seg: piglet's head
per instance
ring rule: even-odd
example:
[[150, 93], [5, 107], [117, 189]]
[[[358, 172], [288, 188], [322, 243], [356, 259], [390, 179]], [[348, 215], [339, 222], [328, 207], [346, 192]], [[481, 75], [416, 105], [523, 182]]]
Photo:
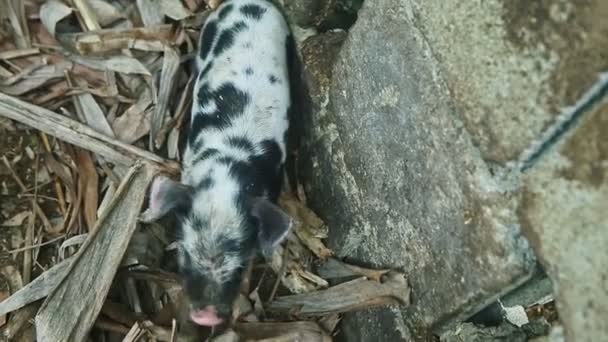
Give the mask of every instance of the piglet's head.
[[214, 200], [213, 192], [197, 193], [192, 187], [176, 182], [165, 177], [156, 177], [150, 191], [149, 207], [141, 216], [142, 221], [151, 222], [171, 212], [178, 217], [180, 237], [178, 241], [178, 261], [185, 291], [190, 303], [190, 317], [193, 322], [206, 326], [216, 326], [230, 321], [233, 303], [238, 295], [244, 269], [250, 259], [258, 250], [266, 254], [271, 253], [273, 248], [287, 237], [292, 221], [281, 209], [265, 198], [253, 197], [236, 192], [230, 199]]

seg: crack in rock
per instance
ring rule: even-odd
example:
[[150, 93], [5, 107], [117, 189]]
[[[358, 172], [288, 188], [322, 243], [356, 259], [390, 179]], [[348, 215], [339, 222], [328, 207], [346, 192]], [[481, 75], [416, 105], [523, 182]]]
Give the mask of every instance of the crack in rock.
[[537, 140], [522, 153], [517, 163], [517, 170], [524, 171], [531, 167], [549, 150], [558, 142], [559, 142], [566, 132], [570, 131], [584, 114], [592, 107], [608, 95], [608, 72], [604, 72], [599, 74], [598, 80], [588, 91], [584, 93], [574, 105], [564, 108], [558, 116], [555, 122], [542, 134], [540, 139]]

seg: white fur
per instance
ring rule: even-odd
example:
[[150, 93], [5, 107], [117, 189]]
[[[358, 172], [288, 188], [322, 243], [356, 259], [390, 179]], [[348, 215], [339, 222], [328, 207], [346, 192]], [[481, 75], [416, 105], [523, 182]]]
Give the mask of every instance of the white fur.
[[[203, 83], [208, 83], [213, 90], [228, 81], [234, 83], [237, 88], [249, 94], [251, 102], [245, 109], [245, 113], [234, 121], [232, 126], [223, 130], [208, 130], [204, 133], [205, 147], [223, 150], [229, 149], [224, 143], [226, 137], [235, 136], [242, 136], [247, 138], [255, 145], [266, 139], [272, 139], [278, 141], [284, 158], [286, 154], [285, 148], [284, 133], [288, 128], [287, 110], [290, 104], [289, 82], [285, 49], [289, 29], [282, 15], [275, 7], [264, 1], [254, 0], [233, 0], [224, 4], [211, 14], [207, 22], [215, 20], [222, 8], [229, 3], [236, 7], [226, 18], [218, 23], [218, 33], [225, 29], [233, 26], [235, 22], [243, 20], [249, 26], [246, 30], [237, 34], [233, 46], [216, 58], [211, 51], [205, 60], [197, 59], [200, 71], [212, 60], [213, 66], [210, 72], [201, 79], [197, 79], [194, 89], [196, 95]], [[247, 20], [238, 9], [242, 6], [253, 3], [266, 9], [260, 21]], [[193, 116], [202, 110], [212, 110], [216, 104], [207, 104], [204, 108], [195, 102], [192, 109]], [[184, 161], [186, 174], [194, 157], [188, 147], [185, 152]], [[271, 84], [267, 79], [272, 73], [283, 83], [281, 85]], [[250, 65], [255, 73], [249, 76], [242, 71]], [[252, 44], [253, 49], [245, 49], [244, 44]]]
[[[284, 134], [288, 126], [287, 110], [290, 104], [289, 83], [286, 56], [286, 40], [289, 34], [289, 29], [281, 13], [266, 1], [254, 0], [233, 0], [226, 2], [211, 14], [206, 21], [216, 20], [221, 9], [229, 3], [235, 6], [230, 14], [218, 23], [216, 39], [223, 30], [242, 20], [247, 24], [248, 28], [234, 36], [234, 44], [217, 58], [211, 50], [205, 60], [197, 60], [198, 69], [202, 70], [211, 61], [213, 66], [207, 74], [196, 79], [192, 115], [203, 115], [200, 111], [211, 112], [217, 107], [213, 100], [203, 108], [197, 101], [197, 95], [201, 86], [206, 83], [214, 90], [226, 82], [231, 82], [238, 89], [248, 94], [250, 101], [242, 115], [232, 120], [232, 126], [222, 130], [214, 128], [204, 130], [197, 139], [204, 143], [202, 150], [213, 148], [221, 151], [222, 156], [229, 156], [237, 160], [246, 160], [251, 154], [226, 144], [227, 137], [244, 137], [253, 143], [256, 154], [262, 153], [258, 144], [267, 139], [277, 141], [282, 152], [282, 163], [286, 156]], [[188, 145], [184, 154], [182, 180], [184, 184], [195, 186], [207, 175], [212, 174], [215, 184], [210, 189], [194, 194], [192, 215], [200, 217], [210, 223], [204, 232], [196, 231], [188, 220], [183, 224], [183, 239], [180, 243], [200, 267], [210, 271], [214, 278], [221, 280], [244, 262], [236, 255], [224, 254], [224, 259], [221, 265], [212, 265], [195, 251], [203, 249], [208, 253], [222, 252], [216, 244], [219, 236], [226, 236], [231, 239], [244, 239], [243, 233], [238, 228], [242, 219], [236, 207], [235, 197], [239, 190], [237, 182], [229, 176], [229, 168], [210, 158], [193, 165], [197, 157]], [[254, 4], [266, 9], [260, 21], [247, 18], [240, 12], [240, 6]], [[270, 84], [269, 75], [277, 77], [281, 83]], [[250, 66], [253, 70], [253, 75], [246, 75], [244, 70]], [[248, 44], [252, 44], [251, 50], [244, 47]]]

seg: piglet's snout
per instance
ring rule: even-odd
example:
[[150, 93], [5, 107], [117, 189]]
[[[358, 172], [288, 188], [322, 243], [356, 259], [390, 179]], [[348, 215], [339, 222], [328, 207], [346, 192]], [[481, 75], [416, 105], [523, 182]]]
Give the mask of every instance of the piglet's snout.
[[213, 306], [209, 305], [205, 307], [206, 308], [191, 311], [190, 316], [191, 320], [195, 323], [202, 326], [215, 326], [221, 324], [223, 321], [223, 319], [219, 317], [216, 308]]

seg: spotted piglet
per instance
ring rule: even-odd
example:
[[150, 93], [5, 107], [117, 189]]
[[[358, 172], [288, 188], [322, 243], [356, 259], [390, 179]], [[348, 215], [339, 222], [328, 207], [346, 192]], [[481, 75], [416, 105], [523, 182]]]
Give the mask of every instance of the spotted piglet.
[[191, 304], [190, 317], [194, 323], [205, 326], [216, 326], [230, 319], [233, 302], [238, 294], [244, 268], [257, 251], [268, 252], [285, 238], [290, 228], [291, 220], [275, 203], [279, 194], [286, 151], [286, 140], [290, 102], [287, 52], [292, 41], [288, 27], [280, 11], [267, 0], [226, 0], [209, 16], [202, 30], [199, 54], [196, 61], [198, 74], [194, 89], [190, 128], [183, 158], [183, 169], [181, 183], [160, 176], [152, 183], [149, 207], [143, 215], [143, 221], [152, 221], [170, 212], [177, 216], [181, 233], [178, 242], [178, 260], [185, 290]]

